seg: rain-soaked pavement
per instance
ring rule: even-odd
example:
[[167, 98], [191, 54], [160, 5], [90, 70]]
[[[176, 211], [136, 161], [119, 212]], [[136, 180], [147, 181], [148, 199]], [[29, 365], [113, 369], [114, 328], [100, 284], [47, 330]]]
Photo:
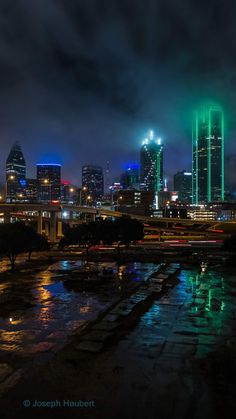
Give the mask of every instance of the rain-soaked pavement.
[[[81, 261], [68, 261], [64, 260], [53, 264], [46, 269], [30, 276], [22, 276], [13, 280], [8, 276], [6, 280], [0, 283], [1, 305], [4, 309], [0, 321], [0, 359], [7, 355], [16, 356], [27, 355], [48, 356], [50, 351], [55, 351], [64, 345], [68, 337], [76, 330], [83, 327], [90, 321], [96, 318], [99, 313], [104, 310], [121, 297], [124, 282], [133, 282], [145, 281], [158, 265], [150, 264], [132, 263], [118, 267], [115, 263], [100, 263], [99, 268], [111, 269], [115, 278], [109, 281], [109, 285], [101, 286], [97, 292], [84, 291], [62, 281], [72, 272], [76, 273], [85, 263]], [[99, 267], [98, 264], [89, 263], [90, 267]]]
[[[194, 365], [216, 349], [218, 344], [235, 341], [236, 335], [236, 308], [235, 304], [236, 294], [236, 276], [203, 266], [201, 270], [196, 268], [182, 270], [179, 276], [179, 284], [168, 293], [155, 302], [152, 306], [141, 318], [136, 328], [118, 344], [114, 351], [104, 354], [104, 358], [97, 365], [93, 366], [94, 378], [102, 374], [102, 378], [88, 384], [81, 396], [85, 398], [86, 392], [94, 396], [101, 411], [87, 413], [85, 417], [94, 418], [110, 417], [112, 412], [116, 412], [114, 419], [125, 416], [139, 419], [145, 418], [169, 418], [217, 418], [227, 411], [227, 406], [223, 404], [223, 409], [220, 404], [222, 393], [213, 396], [212, 391], [198, 374], [194, 376]], [[109, 379], [109, 371], [114, 371], [113, 380]], [[111, 405], [106, 404], [103, 400], [112, 400]], [[112, 383], [108, 389], [105, 385], [108, 381]]]
[[[236, 304], [236, 283], [234, 274], [221, 267], [214, 267], [201, 266], [183, 267], [178, 276], [179, 282], [154, 301], [150, 308], [142, 315], [135, 327], [119, 340], [115, 346], [108, 347], [100, 354], [86, 356], [74, 351], [69, 356], [71, 361], [59, 357], [49, 368], [42, 370], [42, 374], [34, 373], [24, 380], [24, 387], [19, 383], [7, 400], [21, 398], [45, 400], [70, 398], [71, 400], [86, 399], [95, 400], [96, 404], [95, 409], [77, 410], [69, 410], [70, 417], [104, 418], [134, 417], [138, 419], [146, 418], [175, 419], [222, 417], [219, 394], [216, 398], [208, 384], [199, 374], [199, 368], [195, 371], [195, 363], [206, 358], [207, 354], [214, 352], [220, 343], [229, 343], [236, 338]], [[17, 347], [29, 347], [34, 342], [51, 342], [49, 336], [54, 333], [67, 333], [79, 326], [81, 321], [87, 321], [95, 317], [105, 304], [111, 304], [111, 295], [84, 293], [65, 290], [61, 282], [41, 274], [32, 291], [39, 299], [38, 304], [27, 310], [22, 323], [16, 324], [17, 329], [11, 332], [26, 331], [26, 339], [20, 338], [17, 343]], [[133, 277], [134, 281], [148, 278], [158, 265], [150, 264], [128, 264], [125, 269], [138, 273]], [[3, 336], [14, 325], [2, 319]], [[52, 411], [37, 409], [37, 417], [50, 417]], [[53, 341], [55, 345], [66, 337], [54, 335]], [[55, 417], [64, 417], [65, 411], [58, 409]], [[58, 386], [58, 376], [63, 377], [64, 381]], [[23, 417], [26, 412], [23, 407], [19, 417]], [[55, 269], [61, 271], [63, 261], [59, 267]], [[33, 379], [34, 389], [29, 385]], [[80, 312], [80, 307], [90, 307], [85, 309]], [[13, 406], [9, 416], [15, 412]], [[30, 329], [34, 332], [30, 338]]]
[[[196, 365], [200, 360], [205, 359], [210, 352], [214, 352], [219, 344], [234, 341], [236, 337], [236, 308], [235, 304], [236, 292], [235, 276], [217, 269], [208, 268], [204, 265], [200, 268], [183, 269], [179, 275], [179, 283], [165, 295], [155, 301], [149, 310], [142, 315], [137, 326], [114, 347], [109, 349], [93, 360], [89, 360], [89, 369], [81, 373], [79, 380], [66, 365], [65, 376], [69, 390], [69, 397], [73, 400], [78, 398], [78, 387], [80, 399], [88, 398], [96, 400], [96, 409], [80, 412], [80, 417], [93, 418], [107, 418], [134, 417], [138, 419], [146, 418], [173, 419], [182, 418], [206, 419], [222, 417], [225, 411], [231, 419], [223, 397], [223, 392], [214, 394]], [[80, 368], [80, 360], [77, 367]], [[79, 387], [82, 382], [83, 386]]]

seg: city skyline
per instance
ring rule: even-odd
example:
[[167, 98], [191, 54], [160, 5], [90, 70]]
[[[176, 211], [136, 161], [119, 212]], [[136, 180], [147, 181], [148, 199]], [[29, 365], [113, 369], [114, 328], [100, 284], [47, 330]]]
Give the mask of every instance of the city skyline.
[[[168, 169], [165, 164], [163, 166], [163, 149], [164, 145], [162, 139], [156, 135], [156, 133], [152, 130], [150, 130], [142, 141], [140, 151], [139, 162], [126, 164], [121, 168], [118, 176], [113, 176], [111, 183], [118, 180], [121, 181], [122, 175], [122, 171], [125, 165], [125, 171], [129, 167], [135, 166], [139, 167], [140, 175], [140, 183], [146, 184], [146, 188], [149, 189], [162, 190], [164, 185], [164, 181], [168, 183], [169, 189], [174, 189], [174, 177], [177, 172], [182, 171], [186, 171], [186, 169], [180, 168], [175, 172], [172, 175], [171, 179], [166, 176]], [[202, 105], [200, 109], [202, 114], [205, 109], [206, 115], [208, 107], [213, 113], [220, 110], [224, 123], [223, 109], [217, 105], [207, 103]], [[224, 163], [224, 144], [223, 147], [223, 154], [221, 154], [221, 164], [223, 172], [223, 176], [220, 182], [223, 186], [223, 191], [221, 194], [221, 199], [224, 194], [225, 188], [224, 178], [225, 180]], [[196, 134], [196, 122], [196, 115], [198, 115], [199, 109], [193, 113], [193, 126], [195, 130], [193, 133], [195, 132], [192, 138], [192, 147], [194, 146]], [[38, 166], [43, 165], [51, 165], [62, 166], [61, 164], [56, 162], [52, 162], [52, 160], [47, 159], [47, 163], [35, 163], [36, 171]], [[153, 153], [157, 156], [155, 158], [154, 156], [155, 164], [152, 168], [152, 166], [149, 154], [146, 150], [147, 147], [151, 147], [149, 151]], [[83, 186], [83, 177], [80, 173], [80, 179], [76, 182], [71, 181], [71, 177], [68, 179], [72, 185], [74, 183], [78, 186]], [[20, 144], [17, 141], [12, 147], [9, 154], [7, 162], [15, 147], [20, 149], [21, 154], [22, 153]], [[96, 164], [88, 164], [86, 165], [83, 163], [79, 172], [83, 171], [84, 166], [99, 166]], [[225, 136], [224, 133], [224, 126], [223, 131], [218, 134], [223, 136], [223, 140]], [[106, 171], [104, 165], [100, 166], [105, 174]], [[192, 153], [192, 164], [194, 164], [194, 156]], [[164, 164], [165, 162], [166, 153], [164, 153]], [[25, 170], [27, 166], [24, 160]], [[63, 172], [62, 177], [65, 178], [64, 174]], [[194, 197], [194, 202], [197, 202], [195, 198]], [[29, 177], [28, 172], [27, 173], [27, 177]], [[206, 171], [210, 174], [209, 170]], [[226, 183], [226, 189], [228, 186]], [[157, 150], [157, 155], [155, 154]], [[22, 155], [23, 159], [25, 157]], [[150, 159], [150, 165], [148, 161], [149, 161]], [[152, 177], [149, 179], [150, 175]], [[209, 185], [209, 180], [207, 182]], [[197, 187], [195, 185], [194, 189]], [[193, 153], [193, 147], [192, 150]], [[209, 160], [209, 154], [208, 157]], [[34, 176], [35, 179], [35, 173]]]
[[236, 410], [235, 372], [236, 364], [235, 308], [236, 226], [236, 0], [208, 0], [0, 0], [0, 272], [1, 276], [0, 291], [0, 418], [13, 419], [64, 417], [97, 419], [146, 418], [150, 419], [231, 418]]
[[[74, 170], [69, 170], [70, 164], [63, 164], [63, 152], [57, 147], [54, 152], [49, 153], [44, 149], [43, 158], [35, 157], [35, 163], [25, 158], [27, 167], [27, 177], [36, 177], [35, 168], [38, 164], [60, 164], [63, 168], [63, 177], [73, 183], [82, 184], [81, 171], [82, 165], [100, 165], [105, 170], [107, 160], [105, 155], [103, 159], [88, 157], [85, 161], [81, 161]], [[176, 172], [183, 170], [192, 171], [192, 139], [188, 141], [189, 143], [185, 151], [184, 157], [178, 154], [178, 159], [176, 159], [176, 154], [172, 154], [177, 152], [176, 146], [170, 143], [169, 144], [164, 132], [164, 140], [161, 138], [163, 146], [165, 147], [164, 170], [164, 178], [167, 179], [169, 185], [173, 185], [173, 177]], [[117, 155], [110, 163], [110, 175], [113, 180], [118, 178], [124, 168], [140, 161], [140, 147], [147, 136], [147, 131], [154, 131], [152, 126], [151, 129], [145, 131], [143, 137], [136, 140], [136, 148], [133, 152], [133, 154], [125, 153], [125, 149], [117, 150]], [[236, 178], [233, 176], [229, 177], [229, 175], [234, 175], [230, 169], [226, 173], [226, 188], [231, 189], [232, 191], [236, 190]], [[225, 150], [225, 161], [228, 168], [231, 167], [231, 163], [236, 159], [236, 153], [230, 155], [230, 160], [227, 154], [228, 144], [228, 138], [226, 138]], [[24, 149], [24, 141], [13, 141], [13, 143], [20, 143], [24, 152], [24, 156], [30, 155], [30, 154], [34, 149], [34, 145], [31, 144], [31, 146]], [[4, 182], [5, 174], [0, 166], [0, 181]], [[5, 166], [5, 161], [3, 153], [0, 159], [4, 160], [3, 167]], [[87, 150], [87, 155], [91, 156], [91, 150]], [[173, 165], [172, 158], [175, 160]], [[117, 160], [121, 163], [117, 164]], [[195, 111], [191, 113], [194, 115]]]
[[[226, 121], [226, 159], [229, 175], [228, 183], [236, 188], [236, 181], [234, 173], [236, 162], [234, 141], [236, 133], [235, 59], [233, 38], [235, 2], [230, 1], [228, 7], [223, 9], [220, 1], [201, 2], [201, 7], [195, 0], [183, 1], [180, 6], [171, 0], [142, 2], [137, 0], [126, 2], [116, 0], [112, 2], [95, 0], [70, 2], [63, 1], [53, 2], [46, 0], [42, 2], [15, 2], [14, 6], [4, 7], [4, 2], [0, 2], [0, 9], [5, 17], [1, 28], [0, 105], [2, 110], [0, 124], [1, 152], [0, 167], [5, 167], [3, 156], [8, 153], [9, 145], [18, 140], [25, 151], [26, 162], [32, 162], [28, 175], [32, 177], [35, 164], [49, 159], [62, 164], [65, 169], [65, 178], [69, 178], [70, 172], [75, 173], [74, 183], [79, 177], [76, 167], [86, 164], [104, 165], [106, 160], [110, 160], [110, 170], [113, 175], [120, 173], [124, 154], [128, 161], [136, 161], [140, 143], [149, 129], [156, 131], [164, 141], [166, 153], [166, 167], [171, 168], [165, 176], [170, 177], [179, 170], [191, 170], [191, 114], [198, 104], [210, 99], [221, 104], [225, 111]], [[90, 162], [86, 158], [90, 152]], [[122, 156], [117, 152], [122, 149]], [[176, 157], [179, 152], [178, 163]]]

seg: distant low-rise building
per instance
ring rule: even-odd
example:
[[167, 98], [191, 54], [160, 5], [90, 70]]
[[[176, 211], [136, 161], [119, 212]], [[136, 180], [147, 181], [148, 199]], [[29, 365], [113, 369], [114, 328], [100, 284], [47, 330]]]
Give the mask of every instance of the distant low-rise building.
[[212, 210], [209, 210], [205, 208], [201, 209], [188, 209], [188, 217], [194, 220], [209, 220], [209, 221], [213, 220], [217, 220], [217, 212]]
[[116, 209], [121, 212], [133, 214], [146, 216], [150, 216], [152, 212], [154, 197], [154, 191], [149, 191], [129, 190], [122, 190], [117, 193], [117, 198]]
[[63, 180], [61, 182], [61, 202], [64, 203], [69, 203], [74, 204], [79, 203], [78, 201], [79, 199], [79, 195], [78, 188], [73, 185], [70, 182]]

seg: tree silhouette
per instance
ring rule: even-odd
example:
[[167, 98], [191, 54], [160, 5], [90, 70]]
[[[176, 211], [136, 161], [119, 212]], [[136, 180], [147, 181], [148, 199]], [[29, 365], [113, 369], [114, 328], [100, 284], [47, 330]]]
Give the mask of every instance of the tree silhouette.
[[144, 237], [144, 231], [143, 224], [139, 221], [138, 220], [129, 218], [130, 217], [123, 217], [119, 218], [114, 221], [114, 228], [116, 232], [117, 249], [118, 253], [118, 259], [120, 256], [120, 245], [124, 244], [129, 246], [131, 242], [134, 242], [140, 240]]
[[90, 247], [101, 243], [111, 245], [116, 242], [117, 244], [118, 255], [120, 255], [120, 245], [123, 244], [128, 245], [134, 241], [140, 240], [144, 237], [143, 224], [137, 220], [126, 217], [122, 217], [114, 221], [108, 219], [104, 220], [100, 219], [94, 222], [79, 225], [76, 227], [68, 229], [60, 242], [60, 248], [63, 248], [67, 245], [76, 245], [76, 244], [85, 246], [86, 250], [87, 259], [88, 261], [89, 249]]
[[231, 237], [227, 238], [224, 240], [223, 249], [224, 250], [232, 252], [235, 252], [236, 250], [236, 234], [233, 234]]
[[15, 263], [17, 256], [21, 253], [29, 252], [29, 261], [32, 251], [36, 251], [45, 250], [49, 248], [47, 240], [41, 235], [37, 233], [30, 226], [26, 226], [24, 223], [18, 222], [16, 223], [8, 223], [0, 225], [0, 253], [7, 256], [9, 258], [11, 265], [11, 269], [14, 270], [15, 268]]

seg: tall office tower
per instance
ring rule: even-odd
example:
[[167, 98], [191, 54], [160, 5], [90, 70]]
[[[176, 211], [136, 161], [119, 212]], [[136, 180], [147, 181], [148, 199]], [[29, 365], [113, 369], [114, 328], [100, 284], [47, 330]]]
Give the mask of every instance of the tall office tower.
[[25, 196], [25, 200], [28, 202], [37, 202], [37, 179], [28, 178], [26, 179]]
[[178, 199], [183, 202], [190, 203], [192, 202], [192, 173], [182, 170], [184, 171], [178, 172], [174, 175], [174, 191], [177, 191]]
[[21, 201], [24, 195], [26, 170], [26, 165], [24, 157], [22, 151], [21, 146], [16, 142], [11, 149], [6, 162], [6, 201], [9, 202]]
[[47, 203], [53, 201], [57, 201], [61, 199], [61, 164], [37, 164], [37, 171], [38, 193], [38, 201], [43, 203]]
[[145, 185], [145, 190], [152, 190], [156, 192], [163, 190], [163, 146], [162, 142], [160, 138], [155, 138], [153, 131], [150, 131], [148, 138], [145, 139], [142, 144], [140, 156], [140, 182]]
[[224, 116], [222, 108], [216, 105], [206, 105], [195, 112], [193, 124], [192, 139], [192, 203], [196, 205], [213, 201], [224, 201]]
[[87, 197], [90, 197], [91, 201], [93, 200], [93, 201], [98, 199], [102, 197], [104, 193], [104, 186], [103, 171], [102, 167], [93, 165], [82, 166], [82, 187], [87, 193]]
[[111, 185], [110, 178], [110, 163], [108, 160], [106, 163], [105, 180], [105, 192], [106, 194], [110, 193], [110, 189], [109, 189]]
[[121, 182], [123, 189], [139, 189], [139, 166], [136, 164], [132, 164], [134, 165], [129, 166], [123, 174], [122, 172], [121, 178]]

